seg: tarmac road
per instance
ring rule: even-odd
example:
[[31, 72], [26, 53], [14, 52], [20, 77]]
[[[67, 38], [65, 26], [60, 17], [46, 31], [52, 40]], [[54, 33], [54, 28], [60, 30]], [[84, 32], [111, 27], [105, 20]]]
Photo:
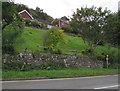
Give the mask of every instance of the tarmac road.
[[55, 79], [34, 80], [17, 81], [3, 81], [2, 84], [2, 89], [118, 89], [118, 75], [109, 75], [105, 76], [97, 76], [83, 77], [75, 78]]

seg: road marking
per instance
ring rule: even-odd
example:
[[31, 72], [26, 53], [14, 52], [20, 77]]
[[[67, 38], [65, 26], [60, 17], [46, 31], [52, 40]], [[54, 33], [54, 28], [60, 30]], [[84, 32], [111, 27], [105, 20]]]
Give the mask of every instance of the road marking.
[[25, 80], [13, 81], [0, 81], [0, 82], [5, 83], [20, 82], [24, 82], [37, 81], [43, 81], [56, 80], [62, 80], [75, 79], [79, 79], [92, 78], [102, 77], [115, 76], [119, 76], [117, 75], [108, 75], [104, 76], [95, 76], [83, 77], [70, 78], [62, 78], [56, 79], [58, 78], [54, 79], [46, 79], [34, 80]]
[[100, 89], [111, 88], [120, 86], [120, 85], [114, 85], [112, 86], [108, 86], [96, 88], [93, 89]]

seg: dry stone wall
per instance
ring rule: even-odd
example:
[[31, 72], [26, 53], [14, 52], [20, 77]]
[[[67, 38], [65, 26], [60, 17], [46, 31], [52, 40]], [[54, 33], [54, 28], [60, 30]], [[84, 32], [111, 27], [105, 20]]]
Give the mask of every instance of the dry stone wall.
[[78, 67], [93, 68], [103, 68], [103, 62], [98, 60], [92, 59], [88, 57], [84, 56], [80, 56], [68, 55], [50, 55], [46, 54], [42, 55], [35, 55], [31, 53], [21, 53], [16, 56], [4, 55], [3, 58], [3, 63], [12, 62], [19, 62], [21, 61], [25, 63], [26, 64], [31, 64], [36, 65], [46, 62], [63, 62], [66, 66], [67, 67]]

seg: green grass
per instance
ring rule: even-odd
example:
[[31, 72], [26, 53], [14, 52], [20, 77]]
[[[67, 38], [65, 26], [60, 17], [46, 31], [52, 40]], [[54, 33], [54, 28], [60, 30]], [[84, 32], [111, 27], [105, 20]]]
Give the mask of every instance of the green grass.
[[[48, 30], [36, 29], [38, 28], [25, 27], [24, 31], [23, 31], [22, 35], [17, 38], [14, 45], [16, 49], [24, 50], [26, 47], [28, 50], [35, 51], [39, 48], [36, 46], [43, 46], [42, 39], [43, 33], [47, 31]], [[84, 42], [81, 37], [69, 36], [71, 35], [65, 34], [65, 38], [66, 42], [65, 44], [60, 44], [60, 49], [76, 50], [83, 51], [81, 50], [85, 50], [86, 46], [85, 46]], [[96, 51], [101, 53], [103, 52], [107, 52], [108, 50], [111, 51], [118, 51], [118, 48], [112, 47], [111, 46], [110, 49], [108, 45], [103, 45], [105, 46], [98, 46], [96, 49]], [[66, 52], [68, 52], [67, 50]]]
[[83, 38], [78, 37], [70, 36], [66, 34], [65, 36], [66, 44], [61, 44], [61, 48], [65, 49], [74, 50], [81, 50], [85, 49], [85, 45], [82, 39]]
[[97, 46], [96, 51], [101, 52], [107, 52], [105, 53], [112, 51], [117, 51], [117, 53], [119, 48], [113, 47], [110, 46], [106, 44], [107, 45], [101, 46]]
[[[19, 49], [24, 50], [26, 47], [28, 50], [35, 51], [39, 48], [36, 46], [43, 46], [42, 39], [43, 33], [47, 31], [48, 30], [43, 30], [35, 28], [25, 27], [24, 31], [23, 31], [22, 35], [17, 38], [14, 45], [16, 49]], [[65, 38], [66, 42], [65, 44], [60, 44], [60, 48], [62, 49], [77, 50], [81, 50], [85, 48], [85, 47], [84, 43], [82, 39], [77, 37], [66, 35], [68, 34], [65, 34]]]
[[26, 27], [25, 28], [23, 31], [22, 35], [17, 38], [14, 45], [16, 49], [19, 49], [24, 50], [25, 48], [29, 49], [27, 50], [36, 51], [38, 47], [36, 46], [42, 46], [42, 36], [41, 38], [43, 32], [44, 34], [45, 30], [43, 30], [34, 28]]
[[[51, 78], [51, 77], [68, 76], [79, 76], [90, 75], [94, 75], [111, 74], [117, 74], [118, 72], [118, 70], [116, 69], [100, 69], [84, 68], [77, 68], [79, 69], [74, 68], [76, 69], [71, 69], [55, 70], [34, 70], [22, 72], [23, 71], [4, 71], [2, 72], [2, 76], [4, 79], [11, 78], [22, 78], [39, 77], [46, 77]], [[15, 40], [15, 44], [14, 45], [16, 49], [21, 49], [17, 51], [20, 52], [20, 50], [23, 50], [27, 48], [29, 50], [33, 51], [33, 52], [37, 50], [39, 48], [36, 46], [43, 46], [42, 39], [43, 33], [47, 31], [48, 30], [36, 29], [38, 28], [25, 27], [24, 31], [23, 31], [21, 36], [20, 36]], [[81, 37], [69, 36], [71, 35], [65, 34], [65, 39], [67, 43], [65, 44], [60, 44], [60, 49], [77, 50], [82, 51], [83, 49], [84, 51], [86, 47], [84, 43], [84, 42]], [[105, 45], [103, 46], [98, 46], [96, 49], [97, 52], [100, 53], [104, 52], [107, 53], [109, 51], [113, 51], [117, 52], [118, 50], [118, 48], [112, 47], [107, 46], [109, 45]]]
[[93, 68], [73, 68], [71, 69], [56, 70], [33, 70], [24, 72], [20, 71], [3, 71], [2, 75], [3, 79], [18, 78], [25, 78], [40, 77], [49, 77], [47, 78], [56, 77], [61, 77], [76, 76], [82, 76], [93, 75], [97, 75], [112, 74], [118, 74], [118, 70], [116, 69], [107, 69]]

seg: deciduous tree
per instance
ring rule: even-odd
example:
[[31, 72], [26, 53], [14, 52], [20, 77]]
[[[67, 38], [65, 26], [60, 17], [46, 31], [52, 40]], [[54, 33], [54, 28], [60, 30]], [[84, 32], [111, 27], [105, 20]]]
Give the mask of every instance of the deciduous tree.
[[73, 18], [71, 20], [71, 25], [74, 31], [75, 31], [79, 34], [81, 34], [81, 36], [85, 42], [85, 43], [87, 42], [89, 51], [92, 51], [90, 52], [94, 51], [94, 50], [98, 44], [102, 41], [105, 35], [104, 34], [104, 26], [107, 25], [107, 18], [110, 13], [110, 11], [106, 10], [102, 10], [102, 8], [100, 7], [98, 8], [93, 6], [90, 8], [86, 8], [88, 7], [84, 8], [82, 7], [81, 9], [77, 9], [76, 13], [73, 14]]
[[106, 41], [111, 44], [114, 45], [118, 45], [116, 46], [120, 45], [120, 40], [119, 42], [120, 36], [120, 10], [119, 12], [111, 14], [109, 16], [107, 20], [106, 31]]

